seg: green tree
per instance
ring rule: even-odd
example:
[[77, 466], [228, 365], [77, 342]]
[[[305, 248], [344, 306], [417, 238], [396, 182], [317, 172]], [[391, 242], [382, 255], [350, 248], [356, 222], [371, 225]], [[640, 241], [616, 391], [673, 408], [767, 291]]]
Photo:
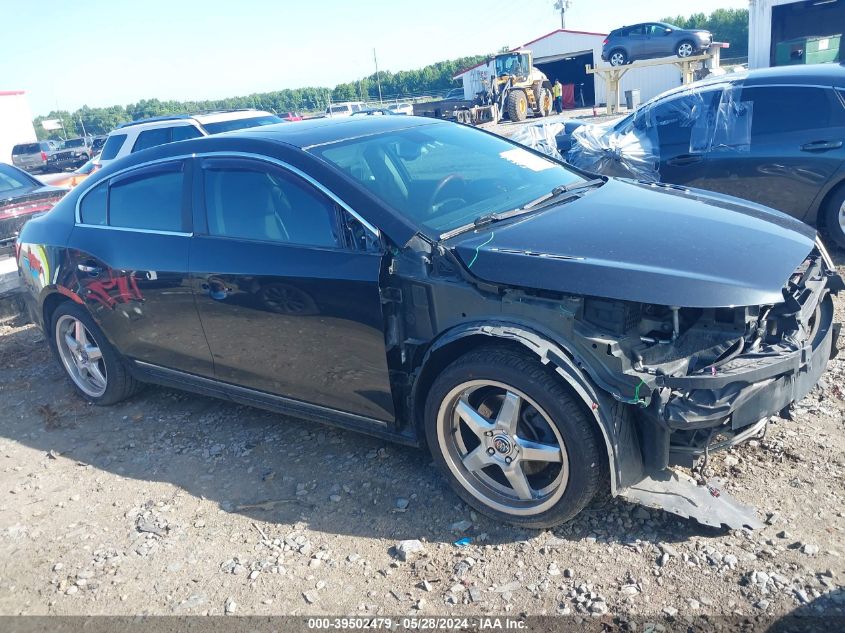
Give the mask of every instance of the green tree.
[[730, 48], [723, 52], [722, 57], [727, 58], [748, 57], [748, 24], [749, 18], [747, 9], [717, 9], [708, 16], [701, 12], [686, 16], [667, 17], [661, 20], [685, 29], [704, 29], [712, 32], [715, 41], [730, 43]]

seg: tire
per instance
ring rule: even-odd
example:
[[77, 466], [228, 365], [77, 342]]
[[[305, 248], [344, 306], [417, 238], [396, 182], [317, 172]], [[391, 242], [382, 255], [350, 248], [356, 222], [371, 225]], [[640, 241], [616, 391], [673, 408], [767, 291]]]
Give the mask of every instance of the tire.
[[524, 92], [521, 89], [511, 90], [512, 91], [508, 94], [506, 106], [509, 118], [513, 122], [520, 122], [526, 120], [528, 113], [528, 101]]
[[[104, 406], [115, 404], [135, 394], [141, 386], [129, 373], [123, 360], [85, 309], [74, 303], [66, 302], [59, 305], [52, 316], [50, 334], [51, 346], [74, 388], [81, 397], [94, 404]], [[87, 342], [81, 358], [75, 354], [68, 341], [68, 335], [77, 342], [75, 349], [79, 350], [79, 341]]]
[[[505, 348], [484, 347], [462, 356], [446, 368], [434, 381], [426, 399], [425, 414], [426, 439], [434, 460], [460, 498], [480, 512], [496, 520], [531, 528], [547, 528], [571, 519], [587, 506], [600, 489], [608, 486], [606, 460], [598, 429], [584, 406], [557, 377], [547, 371], [537, 360]], [[465, 420], [472, 421], [475, 431]]]
[[617, 67], [619, 66], [623, 66], [629, 63], [628, 54], [622, 49], [614, 49], [608, 56], [608, 60], [611, 66]]
[[694, 55], [695, 51], [695, 46], [693, 42], [689, 40], [684, 40], [679, 43], [676, 48], [676, 55], [680, 58], [686, 58]]
[[838, 189], [828, 201], [824, 210], [823, 227], [828, 237], [839, 247], [845, 249], [845, 182], [839, 185]]

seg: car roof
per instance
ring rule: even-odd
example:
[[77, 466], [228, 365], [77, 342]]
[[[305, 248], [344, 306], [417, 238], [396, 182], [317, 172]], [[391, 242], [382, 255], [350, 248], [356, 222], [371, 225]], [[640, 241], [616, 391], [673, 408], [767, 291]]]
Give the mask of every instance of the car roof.
[[224, 133], [228, 137], [237, 136], [250, 139], [265, 139], [288, 144], [301, 149], [379, 134], [429, 125], [444, 125], [445, 123], [430, 118], [407, 116], [367, 116], [349, 117], [341, 119], [328, 118], [310, 119], [293, 124], [287, 123], [270, 125]]
[[654, 103], [676, 95], [685, 93], [691, 90], [699, 90], [721, 85], [741, 83], [746, 87], [784, 84], [803, 85], [817, 85], [841, 87], [845, 87], [845, 64], [815, 64], [811, 65], [776, 67], [743, 71], [725, 75], [713, 76], [688, 84], [675, 87], [655, 97], [644, 104]]
[[828, 63], [797, 66], [782, 66], [748, 71], [745, 81], [745, 85], [764, 84], [779, 82], [786, 82], [800, 84], [808, 84], [819, 83], [827, 85], [845, 86], [845, 63]]

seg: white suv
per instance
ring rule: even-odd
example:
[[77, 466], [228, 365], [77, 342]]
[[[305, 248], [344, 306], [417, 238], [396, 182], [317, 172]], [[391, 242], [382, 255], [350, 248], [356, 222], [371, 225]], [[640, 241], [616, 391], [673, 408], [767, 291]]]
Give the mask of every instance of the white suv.
[[281, 118], [264, 111], [248, 109], [244, 110], [217, 111], [199, 114], [186, 114], [147, 118], [120, 125], [109, 133], [101, 152], [94, 162], [102, 166], [135, 152], [167, 143], [241, 129], [285, 122]]

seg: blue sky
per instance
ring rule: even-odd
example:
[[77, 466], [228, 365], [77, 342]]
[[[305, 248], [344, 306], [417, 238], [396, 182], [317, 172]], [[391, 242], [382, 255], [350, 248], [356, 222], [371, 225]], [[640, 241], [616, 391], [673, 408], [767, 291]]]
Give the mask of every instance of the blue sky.
[[[145, 0], [139, 3], [122, 0], [0, 0], [0, 90], [25, 89], [34, 114], [43, 114], [56, 107], [72, 110], [84, 104], [92, 106], [124, 105], [143, 98], [180, 99], [217, 98], [312, 85], [331, 86], [373, 73], [372, 48], [377, 49], [380, 68], [394, 71], [420, 67], [439, 60], [495, 51], [505, 45], [517, 46], [559, 27], [559, 15], [553, 8], [553, 0], [487, 0], [468, 2], [452, 0], [295, 0]], [[672, 15], [748, 6], [748, 0], [698, 0], [692, 3], [669, 0], [574, 0], [566, 18], [569, 29], [604, 32], [618, 26]]]

